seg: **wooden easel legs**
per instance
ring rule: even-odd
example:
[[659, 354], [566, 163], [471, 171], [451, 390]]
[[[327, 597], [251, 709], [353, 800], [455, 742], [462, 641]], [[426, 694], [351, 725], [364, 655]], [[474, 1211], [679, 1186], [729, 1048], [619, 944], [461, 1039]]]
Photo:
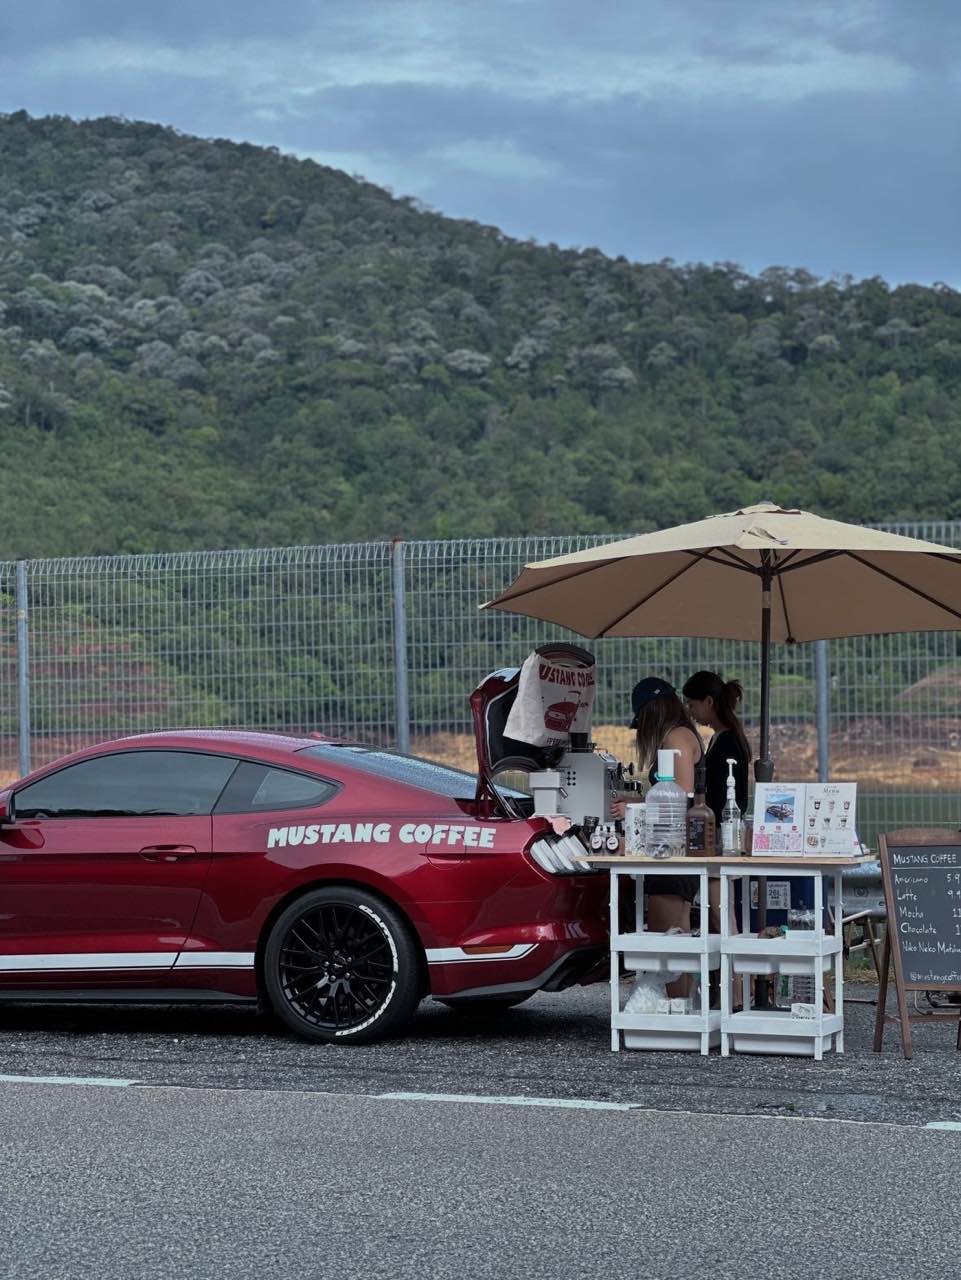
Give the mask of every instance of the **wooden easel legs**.
[[879, 971], [879, 986], [875, 1025], [873, 1048], [875, 1052], [880, 1052], [882, 1048], [883, 1035], [886, 1019], [885, 1015], [890, 957], [890, 946], [886, 931], [881, 964]]
[[[879, 977], [879, 990], [873, 1047], [875, 1052], [881, 1052], [885, 1024], [889, 1022], [900, 1022], [902, 1042], [905, 1059], [911, 1059], [913, 1055], [912, 1023], [925, 1023], [943, 1019], [949, 1015], [942, 1011], [935, 1010], [928, 1014], [918, 1014], [912, 1015], [908, 1013], [906, 995], [896, 982], [898, 1011], [896, 1016], [886, 1014], [886, 1001], [890, 960], [890, 946], [886, 931]], [[959, 1007], [956, 1046], [957, 1051], [961, 1051], [961, 1007]]]
[[888, 1021], [900, 1021], [902, 1046], [906, 1060], [913, 1057], [913, 1042], [910, 1017], [908, 1013], [905, 995], [899, 983], [895, 983], [898, 1009], [897, 1019], [886, 1014], [886, 1001], [889, 982], [889, 970], [891, 959], [890, 935], [886, 928], [879, 977], [879, 988], [873, 1048], [875, 1052], [881, 1052], [884, 1028]]

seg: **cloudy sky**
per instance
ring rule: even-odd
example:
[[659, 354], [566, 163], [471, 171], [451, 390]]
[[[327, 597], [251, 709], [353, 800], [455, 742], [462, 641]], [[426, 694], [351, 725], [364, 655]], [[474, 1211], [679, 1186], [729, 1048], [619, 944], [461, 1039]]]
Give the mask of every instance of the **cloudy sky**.
[[84, 117], [108, 114], [164, 122], [187, 132], [272, 145], [361, 175], [446, 213], [500, 226], [511, 234], [649, 260], [736, 261], [755, 272], [773, 264], [896, 280], [961, 282], [957, 245], [961, 190], [961, 3], [954, 0], [331, 0], [0, 0], [0, 109]]

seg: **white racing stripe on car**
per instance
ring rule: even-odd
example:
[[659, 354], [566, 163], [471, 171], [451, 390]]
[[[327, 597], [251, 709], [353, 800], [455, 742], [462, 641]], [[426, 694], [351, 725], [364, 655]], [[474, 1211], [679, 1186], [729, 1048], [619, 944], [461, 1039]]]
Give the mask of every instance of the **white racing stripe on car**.
[[458, 947], [427, 949], [426, 953], [428, 964], [495, 961], [518, 959], [527, 955], [536, 948], [536, 943], [529, 944], [516, 944], [507, 950], [491, 954], [471, 954]]
[[0, 972], [132, 970], [157, 970], [210, 968], [227, 969], [253, 969], [255, 954], [247, 951], [225, 952], [200, 952], [178, 953], [172, 952], [65, 953], [0, 955]]
[[170, 951], [161, 953], [118, 952], [114, 953], [67, 953], [0, 955], [0, 972], [7, 972], [123, 969], [172, 969], [177, 952]]
[[255, 960], [255, 953], [238, 951], [232, 952], [204, 951], [200, 952], [180, 952], [174, 967], [178, 969], [188, 968], [192, 969], [201, 968], [230, 968], [253, 969]]

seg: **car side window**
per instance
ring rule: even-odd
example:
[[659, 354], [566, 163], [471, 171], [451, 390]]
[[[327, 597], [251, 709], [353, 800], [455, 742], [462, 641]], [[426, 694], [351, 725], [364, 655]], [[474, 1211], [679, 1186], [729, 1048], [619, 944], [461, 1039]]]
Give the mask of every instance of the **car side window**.
[[238, 762], [235, 758], [199, 752], [155, 750], [108, 753], [69, 765], [14, 792], [13, 811], [15, 819], [46, 818], [185, 816], [210, 814]]
[[242, 761], [216, 807], [217, 814], [255, 812], [317, 806], [326, 803], [339, 789], [338, 785], [315, 775]]

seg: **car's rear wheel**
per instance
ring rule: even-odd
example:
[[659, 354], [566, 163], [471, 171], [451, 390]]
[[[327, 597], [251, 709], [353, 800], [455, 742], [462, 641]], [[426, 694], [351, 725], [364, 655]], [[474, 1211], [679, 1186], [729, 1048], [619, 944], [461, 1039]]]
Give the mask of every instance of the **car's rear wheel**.
[[288, 1027], [305, 1038], [325, 1042], [369, 1042], [389, 1034], [411, 1018], [422, 993], [422, 960], [419, 946], [408, 925], [396, 910], [362, 889], [332, 886], [311, 891], [291, 904], [278, 918], [269, 936], [264, 957], [264, 983], [272, 1008]]

